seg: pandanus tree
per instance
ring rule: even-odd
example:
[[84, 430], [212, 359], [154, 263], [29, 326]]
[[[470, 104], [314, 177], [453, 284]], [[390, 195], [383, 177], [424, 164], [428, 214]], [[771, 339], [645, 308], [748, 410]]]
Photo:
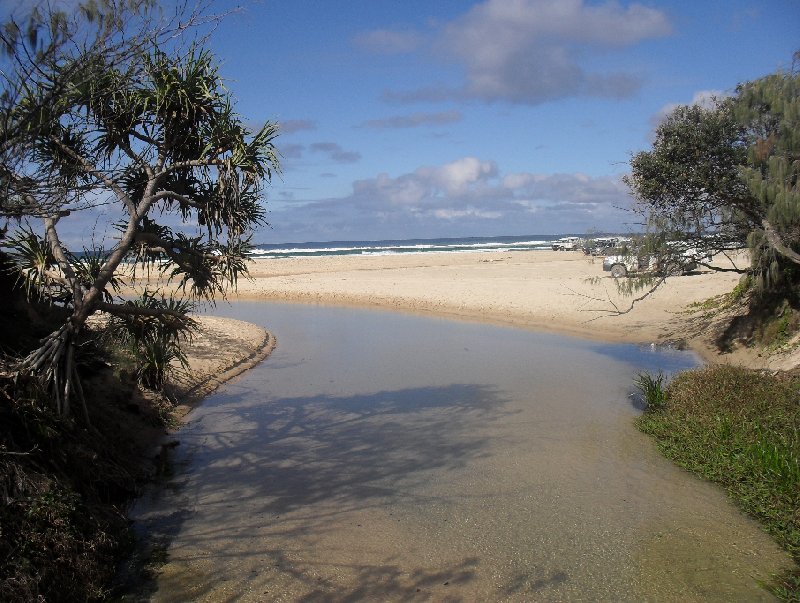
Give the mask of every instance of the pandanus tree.
[[[68, 319], [15, 367], [18, 373], [31, 373], [47, 386], [58, 413], [69, 413], [71, 401], [83, 399], [76, 366], [76, 347], [92, 313], [104, 313], [133, 337], [173, 338], [192, 326], [187, 313], [193, 301], [214, 299], [227, 291], [247, 269], [246, 260], [253, 229], [266, 222], [261, 193], [279, 166], [274, 140], [278, 127], [270, 122], [253, 132], [236, 112], [210, 53], [197, 44], [181, 51], [174, 44], [169, 53], [161, 50], [158, 37], [142, 27], [140, 36], [126, 36], [124, 17], [147, 11], [151, 2], [89, 3], [100, 18], [84, 18], [79, 26], [57, 12], [33, 28], [34, 36], [7, 26], [4, 40], [12, 68], [5, 72], [0, 135], [0, 212], [18, 225], [6, 242], [31, 293], [65, 308]], [[88, 231], [85, 212], [102, 206], [117, 234], [102, 245], [70, 249], [61, 236], [64, 224], [80, 220]], [[138, 300], [118, 295], [122, 273], [131, 274], [142, 268], [161, 274], [170, 291], [145, 289]], [[76, 31], [95, 26], [90, 43], [77, 43]]]

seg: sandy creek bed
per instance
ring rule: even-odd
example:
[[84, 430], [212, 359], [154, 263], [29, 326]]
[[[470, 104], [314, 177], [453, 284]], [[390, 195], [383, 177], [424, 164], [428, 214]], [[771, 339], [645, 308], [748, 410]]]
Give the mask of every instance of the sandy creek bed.
[[628, 396], [638, 370], [679, 369], [696, 361], [690, 355], [656, 352], [630, 345], [611, 345], [510, 328], [375, 311], [298, 305], [242, 303], [218, 308], [215, 312], [266, 326], [277, 338], [277, 348], [267, 360], [217, 391], [187, 417], [176, 452], [173, 478], [147, 493], [134, 510], [140, 528], [167, 547], [169, 559], [148, 591], [154, 601], [743, 601], [772, 600], [757, 584], [789, 560], [753, 521], [742, 516], [717, 488], [696, 480], [661, 457], [652, 443], [631, 424], [637, 413]]

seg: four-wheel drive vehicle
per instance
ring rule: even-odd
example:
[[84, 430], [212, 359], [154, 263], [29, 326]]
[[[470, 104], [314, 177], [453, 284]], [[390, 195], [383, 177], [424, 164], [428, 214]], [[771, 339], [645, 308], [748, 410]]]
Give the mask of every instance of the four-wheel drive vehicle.
[[653, 272], [656, 270], [656, 259], [652, 256], [643, 256], [639, 257], [632, 255], [609, 255], [604, 258], [603, 265], [603, 271], [611, 271], [611, 276], [618, 278], [627, 276], [630, 273]]
[[586, 255], [600, 256], [603, 255], [610, 255], [615, 248], [621, 248], [629, 243], [629, 239], [622, 237], [598, 237], [593, 239], [589, 239], [583, 246], [583, 250]]
[[572, 251], [576, 250], [580, 248], [582, 244], [582, 239], [579, 237], [565, 237], [557, 240], [552, 243], [552, 249], [555, 251], [563, 250], [568, 251]]
[[603, 271], [611, 271], [611, 276], [617, 278], [624, 277], [631, 273], [651, 272], [656, 273], [666, 273], [672, 275], [689, 273], [697, 268], [697, 260], [700, 256], [698, 251], [693, 248], [682, 249], [678, 246], [666, 243], [673, 251], [668, 257], [660, 262], [657, 256], [651, 255], [638, 256], [634, 255], [610, 255], [605, 257], [603, 263]]

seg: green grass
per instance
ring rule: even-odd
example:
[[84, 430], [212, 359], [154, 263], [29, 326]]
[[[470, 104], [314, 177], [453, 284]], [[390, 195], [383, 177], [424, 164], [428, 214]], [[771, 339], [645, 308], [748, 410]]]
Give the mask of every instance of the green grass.
[[[775, 376], [730, 366], [717, 366], [682, 373], [674, 378], [664, 391], [663, 379], [640, 375], [636, 382], [648, 402], [648, 410], [638, 420], [639, 429], [654, 437], [663, 453], [679, 465], [724, 487], [742, 509], [760, 521], [767, 530], [800, 563], [800, 376]], [[781, 584], [773, 587], [773, 592], [785, 601], [800, 601], [800, 568], [794, 575], [780, 577]]]
[[666, 403], [666, 393], [664, 389], [664, 383], [665, 377], [662, 372], [655, 376], [655, 377], [647, 373], [640, 373], [635, 380], [635, 384], [642, 394], [648, 410], [654, 411], [663, 408]]

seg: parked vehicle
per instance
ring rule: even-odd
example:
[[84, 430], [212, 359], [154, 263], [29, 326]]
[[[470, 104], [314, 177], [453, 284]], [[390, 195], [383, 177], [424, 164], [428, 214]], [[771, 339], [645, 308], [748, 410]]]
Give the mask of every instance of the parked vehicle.
[[617, 278], [625, 277], [630, 273], [652, 272], [656, 270], [656, 259], [652, 256], [644, 256], [640, 257], [628, 254], [626, 255], [610, 255], [605, 257], [603, 263], [603, 271], [610, 271], [612, 277]]
[[603, 255], [610, 255], [614, 248], [622, 247], [629, 242], [629, 239], [621, 237], [599, 237], [588, 240], [583, 246], [583, 250], [586, 255], [600, 256]]
[[552, 249], [555, 251], [573, 251], [579, 249], [584, 241], [579, 237], [564, 237], [557, 240], [552, 243]]
[[696, 248], [685, 247], [681, 242], [670, 242], [666, 244], [671, 251], [659, 260], [658, 256], [650, 254], [638, 256], [634, 254], [616, 254], [605, 256], [603, 263], [603, 270], [610, 272], [612, 277], [618, 278], [626, 276], [631, 273], [666, 273], [670, 275], [686, 274], [696, 269], [700, 253]]

